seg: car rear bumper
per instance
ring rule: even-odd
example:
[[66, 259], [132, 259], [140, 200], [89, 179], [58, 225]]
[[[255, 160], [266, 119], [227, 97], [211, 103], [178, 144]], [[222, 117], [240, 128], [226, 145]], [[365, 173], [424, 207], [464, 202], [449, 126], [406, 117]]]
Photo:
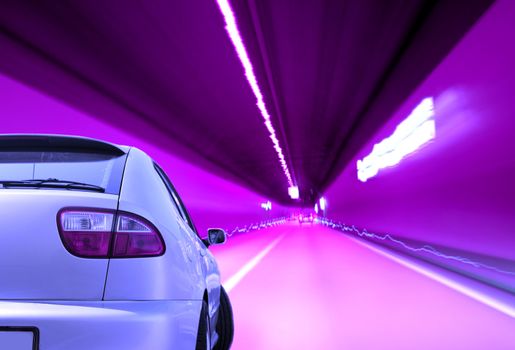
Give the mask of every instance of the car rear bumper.
[[[195, 347], [197, 330], [201, 305], [201, 301], [111, 301], [107, 302], [93, 301], [0, 301], [0, 327], [36, 327], [39, 331], [39, 350], [57, 350], [72, 349], [76, 350], [117, 349], [129, 350], [134, 349], [191, 349]], [[4, 348], [0, 343], [0, 349]]]

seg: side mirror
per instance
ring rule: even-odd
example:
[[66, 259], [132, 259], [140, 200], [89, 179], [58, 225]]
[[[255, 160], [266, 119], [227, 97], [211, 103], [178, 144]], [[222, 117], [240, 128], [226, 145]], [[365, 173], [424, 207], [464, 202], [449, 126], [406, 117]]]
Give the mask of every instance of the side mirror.
[[208, 230], [208, 235], [207, 240], [209, 244], [210, 245], [214, 245], [223, 244], [227, 241], [227, 236], [226, 232], [222, 229], [218, 228], [211, 228], [209, 229]]

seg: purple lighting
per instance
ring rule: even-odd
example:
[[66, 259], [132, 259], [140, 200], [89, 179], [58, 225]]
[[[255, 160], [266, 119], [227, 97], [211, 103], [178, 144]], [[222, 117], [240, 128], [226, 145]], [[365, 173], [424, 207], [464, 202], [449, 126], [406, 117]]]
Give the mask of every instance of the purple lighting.
[[280, 162], [282, 168], [286, 177], [290, 188], [294, 186], [294, 182], [285, 159], [284, 155], [275, 131], [270, 119], [271, 118], [264, 101], [262, 93], [257, 82], [257, 79], [254, 73], [253, 67], [249, 58], [238, 29], [233, 11], [228, 1], [229, 0], [216, 0], [222, 13], [226, 24], [226, 29], [245, 71], [245, 75], [254, 94], [257, 100], [257, 105], [264, 119], [265, 125], [269, 133]]

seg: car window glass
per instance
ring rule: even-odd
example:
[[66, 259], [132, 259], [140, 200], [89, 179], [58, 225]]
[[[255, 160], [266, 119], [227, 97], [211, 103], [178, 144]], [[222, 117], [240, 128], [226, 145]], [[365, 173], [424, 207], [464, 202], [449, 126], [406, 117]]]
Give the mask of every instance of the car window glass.
[[102, 187], [106, 189], [106, 193], [118, 194], [119, 193], [126, 156], [80, 152], [50, 151], [13, 151], [0, 151], [0, 180], [5, 181], [19, 181], [37, 179], [57, 179], [65, 181], [72, 181], [85, 183]]
[[179, 213], [184, 220], [193, 231], [196, 232], [196, 230], [190, 218], [179, 197], [169, 179], [164, 171], [155, 163], [155, 168], [160, 177], [164, 183]]
[[168, 184], [159, 168], [156, 167], [156, 171], [161, 179], [164, 185], [169, 193], [171, 199], [174, 206], [179, 214], [183, 220], [187, 222], [184, 217], [184, 214], [181, 209], [176, 199], [171, 192]]

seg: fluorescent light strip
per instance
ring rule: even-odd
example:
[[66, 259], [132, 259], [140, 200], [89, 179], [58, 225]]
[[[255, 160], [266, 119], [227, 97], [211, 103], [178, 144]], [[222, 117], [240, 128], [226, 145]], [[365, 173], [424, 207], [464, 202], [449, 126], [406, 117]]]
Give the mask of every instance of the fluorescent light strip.
[[424, 99], [412, 112], [408, 117], [397, 126], [393, 134], [374, 146], [372, 152], [367, 156], [361, 160], [357, 161], [358, 180], [365, 182], [370, 178], [376, 176], [379, 170], [384, 168], [393, 166], [399, 163], [403, 158], [412, 153], [435, 137], [434, 105], [433, 98], [429, 97]]
[[264, 123], [270, 135], [275, 150], [278, 156], [281, 165], [290, 187], [294, 187], [294, 182], [291, 175], [281, 147], [274, 128], [271, 122], [269, 113], [265, 105], [262, 93], [261, 92], [256, 77], [241, 36], [238, 29], [233, 11], [228, 0], [216, 0], [222, 13], [226, 24], [226, 29], [244, 69], [246, 77], [257, 100], [257, 105], [264, 120]]

